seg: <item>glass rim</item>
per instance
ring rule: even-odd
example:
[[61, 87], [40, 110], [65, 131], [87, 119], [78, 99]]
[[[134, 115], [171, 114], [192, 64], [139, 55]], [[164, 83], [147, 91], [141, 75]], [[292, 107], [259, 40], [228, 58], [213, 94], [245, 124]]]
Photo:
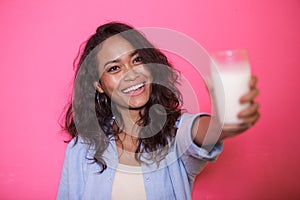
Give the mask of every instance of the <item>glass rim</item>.
[[238, 53], [239, 54], [248, 54], [248, 50], [244, 48], [239, 48], [237, 49], [226, 49], [224, 50], [211, 52], [210, 55], [217, 56], [215, 55], [222, 56], [230, 56], [234, 55]]

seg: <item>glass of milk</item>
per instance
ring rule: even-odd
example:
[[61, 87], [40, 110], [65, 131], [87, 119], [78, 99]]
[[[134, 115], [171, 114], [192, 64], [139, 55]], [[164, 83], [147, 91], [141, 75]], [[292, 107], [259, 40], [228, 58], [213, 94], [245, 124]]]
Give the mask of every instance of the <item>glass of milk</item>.
[[249, 82], [251, 77], [251, 73], [247, 50], [243, 49], [238, 49], [236, 50], [228, 50], [214, 53], [210, 54], [211, 58], [210, 69], [211, 67], [211, 75], [210, 79], [212, 88], [212, 96], [215, 109], [214, 109], [218, 117], [219, 121], [223, 124], [233, 128], [242, 123], [242, 120], [237, 117], [238, 113], [246, 108], [249, 104], [240, 104], [240, 98], [249, 91]]

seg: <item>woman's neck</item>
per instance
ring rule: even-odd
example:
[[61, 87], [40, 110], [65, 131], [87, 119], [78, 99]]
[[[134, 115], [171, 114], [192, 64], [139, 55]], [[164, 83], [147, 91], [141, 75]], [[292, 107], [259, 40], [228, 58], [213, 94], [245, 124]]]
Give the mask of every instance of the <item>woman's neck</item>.
[[120, 130], [125, 133], [134, 137], [138, 137], [138, 134], [141, 127], [140, 126], [137, 122], [138, 122], [140, 118], [140, 114], [141, 110], [135, 110], [125, 109], [123, 110], [119, 110], [120, 113], [122, 118], [122, 124], [118, 124], [118, 122], [117, 121], [118, 126], [122, 129]]
[[121, 115], [122, 124], [117, 122], [116, 120], [115, 125], [120, 129], [119, 133], [116, 137], [116, 144], [118, 152], [119, 162], [123, 164], [137, 166], [141, 165], [140, 164], [136, 159], [136, 151], [140, 143], [139, 139], [139, 135], [140, 126], [136, 125], [140, 117], [140, 111], [138, 110], [127, 110], [123, 111], [119, 110], [119, 112]]

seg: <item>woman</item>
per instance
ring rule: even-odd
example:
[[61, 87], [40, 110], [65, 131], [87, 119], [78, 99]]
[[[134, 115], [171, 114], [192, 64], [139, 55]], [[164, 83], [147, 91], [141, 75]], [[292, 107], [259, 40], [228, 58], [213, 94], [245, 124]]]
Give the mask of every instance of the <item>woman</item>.
[[251, 101], [251, 106], [238, 115], [245, 123], [233, 132], [224, 129], [219, 132], [220, 127], [216, 121], [207, 114], [192, 115], [184, 112], [180, 109], [181, 103], [181, 95], [176, 86], [178, 82], [178, 75], [164, 54], [157, 49], [139, 32], [126, 24], [118, 23], [109, 23], [99, 27], [94, 35], [89, 38], [79, 61], [75, 76], [73, 99], [66, 113], [65, 127], [72, 137], [67, 149], [57, 199], [191, 199], [191, 192], [195, 176], [203, 169], [207, 161], [214, 161], [222, 150], [222, 140], [226, 138], [243, 132], [257, 121], [259, 116], [257, 103], [253, 103], [258, 91], [255, 86], [257, 80], [253, 77], [250, 84], [251, 91], [240, 100], [247, 103]]

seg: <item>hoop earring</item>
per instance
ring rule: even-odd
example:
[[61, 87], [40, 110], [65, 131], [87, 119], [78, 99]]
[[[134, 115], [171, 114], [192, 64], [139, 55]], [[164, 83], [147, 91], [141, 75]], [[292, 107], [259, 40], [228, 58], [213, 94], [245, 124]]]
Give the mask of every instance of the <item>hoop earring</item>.
[[98, 104], [100, 103], [99, 94], [99, 93], [96, 89], [96, 95], [95, 93], [96, 100]]
[[102, 95], [104, 99], [104, 103], [107, 104], [107, 100], [108, 101], [106, 96], [103, 92]]
[[100, 103], [103, 103], [103, 101], [106, 105], [108, 101], [106, 96], [105, 93], [99, 93], [97, 90], [96, 92], [96, 96], [97, 102], [100, 106]]

